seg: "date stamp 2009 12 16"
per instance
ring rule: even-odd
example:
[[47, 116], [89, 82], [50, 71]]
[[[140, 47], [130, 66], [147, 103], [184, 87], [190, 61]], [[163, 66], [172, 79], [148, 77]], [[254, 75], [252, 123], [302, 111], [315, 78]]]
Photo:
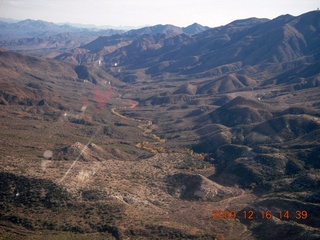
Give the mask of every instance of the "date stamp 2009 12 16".
[[238, 212], [234, 210], [213, 210], [212, 220], [213, 219], [217, 220], [222, 219], [245, 219], [249, 220], [260, 219], [264, 219], [268, 220], [273, 218], [271, 217], [276, 217], [280, 219], [287, 220], [291, 219], [304, 220], [308, 218], [308, 212], [305, 210], [298, 210], [294, 211], [284, 210], [279, 210], [278, 212], [274, 213], [270, 210], [255, 211], [253, 210], [245, 210], [241, 212]]

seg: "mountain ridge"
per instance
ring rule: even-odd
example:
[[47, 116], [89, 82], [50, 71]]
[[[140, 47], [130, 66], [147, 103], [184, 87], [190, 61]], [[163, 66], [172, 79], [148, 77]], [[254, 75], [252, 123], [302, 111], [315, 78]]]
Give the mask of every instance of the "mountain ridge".
[[[319, 16], [319, 12], [311, 12], [298, 17], [284, 16], [259, 24], [247, 25], [235, 28], [231, 25], [227, 25], [222, 28], [210, 29], [198, 34], [183, 42], [181, 42], [179, 46], [175, 45], [175, 50], [169, 48], [166, 50], [164, 45], [162, 49], [150, 50], [150, 56], [154, 55], [156, 51], [161, 51], [162, 56], [159, 60], [148, 58], [148, 53], [144, 52], [143, 59], [148, 62], [154, 62], [153, 65], [160, 64], [163, 60], [170, 59], [170, 64], [160, 70], [171, 73], [186, 74], [195, 74], [211, 70], [217, 67], [229, 64], [231, 66], [240, 63], [240, 66], [255, 66], [259, 68], [273, 64], [283, 63], [297, 60], [304, 56], [319, 54], [319, 47], [314, 48], [315, 42], [318, 42], [319, 34], [316, 34], [316, 30], [307, 30], [303, 34], [310, 34], [309, 42], [305, 42], [302, 33], [294, 28], [304, 22], [309, 16], [314, 17]], [[123, 51], [126, 53], [122, 60], [122, 64], [126, 65], [131, 70], [140, 68], [139, 63], [139, 55], [133, 54], [137, 60], [131, 64], [128, 62], [131, 55], [130, 52]], [[116, 51], [108, 55], [108, 59], [119, 58]], [[194, 64], [185, 61], [187, 57], [192, 57], [196, 58]], [[315, 26], [308, 22], [306, 26], [310, 26], [319, 29], [319, 25], [315, 21]], [[151, 74], [158, 74], [155, 72], [146, 70]], [[243, 67], [235, 67], [239, 70]], [[118, 52], [123, 52], [120, 48]]]

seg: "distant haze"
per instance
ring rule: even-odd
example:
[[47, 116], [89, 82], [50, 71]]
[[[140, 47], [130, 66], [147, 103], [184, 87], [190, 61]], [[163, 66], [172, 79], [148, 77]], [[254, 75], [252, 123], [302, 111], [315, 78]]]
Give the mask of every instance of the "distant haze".
[[224, 25], [234, 20], [252, 17], [265, 18], [271, 19], [283, 14], [290, 14], [296, 16], [309, 11], [316, 10], [320, 5], [319, 0], [258, 0], [227, 0], [223, 1], [209, 0], [158, 0], [154, 1], [146, 0], [138, 0], [134, 1], [130, 0], [93, 0], [89, 1], [83, 0], [57, 0], [53, 1], [43, 0], [0, 0], [0, 17], [22, 20], [27, 19], [43, 20], [58, 23], [64, 22], [85, 24], [121, 26], [140, 26], [162, 24], [171, 24], [182, 27], [187, 26], [195, 22], [211, 27]]

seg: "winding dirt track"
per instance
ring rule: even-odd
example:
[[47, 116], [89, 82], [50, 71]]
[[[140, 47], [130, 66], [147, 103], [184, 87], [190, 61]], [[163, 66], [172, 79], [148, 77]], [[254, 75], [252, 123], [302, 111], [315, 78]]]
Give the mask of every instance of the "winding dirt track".
[[[165, 140], [160, 138], [160, 137], [155, 134], [150, 133], [152, 132], [151, 126], [152, 127], [153, 125], [152, 120], [142, 120], [129, 117], [123, 115], [117, 111], [117, 108], [112, 108], [111, 111], [113, 114], [123, 119], [127, 120], [131, 120], [136, 122], [139, 123], [137, 127], [144, 131], [143, 132], [142, 135], [147, 136], [155, 140], [155, 142], [152, 142], [152, 145], [157, 145], [161, 143], [165, 142]], [[131, 105], [129, 106], [131, 109], [135, 109], [137, 107], [138, 103], [130, 101], [129, 104]]]
[[228, 209], [230, 206], [230, 202], [234, 201], [235, 200], [239, 199], [246, 196], [247, 195], [245, 191], [242, 189], [241, 190], [241, 194], [237, 196], [228, 198], [221, 201], [221, 202], [225, 202], [226, 200], [226, 203], [224, 207], [224, 209]]

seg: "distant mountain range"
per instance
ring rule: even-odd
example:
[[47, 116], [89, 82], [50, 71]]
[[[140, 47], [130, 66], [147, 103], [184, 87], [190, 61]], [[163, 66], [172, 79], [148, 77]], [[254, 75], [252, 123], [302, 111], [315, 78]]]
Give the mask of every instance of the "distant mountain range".
[[[64, 25], [38, 20], [33, 20], [29, 19], [17, 22], [13, 20], [9, 21], [6, 19], [0, 19], [0, 39], [11, 39], [31, 37], [44, 37], [66, 32], [71, 33], [95, 32], [99, 32], [103, 36], [107, 30], [109, 35], [116, 34], [120, 34], [126, 32], [123, 30], [118, 30], [111, 27], [108, 29], [102, 29], [97, 27], [93, 25], [78, 25], [62, 24]], [[127, 34], [143, 34], [172, 33], [181, 34], [179, 33], [195, 34], [205, 30], [209, 29], [209, 27], [204, 27], [199, 24], [195, 23], [187, 27], [182, 28], [171, 25], [159, 25], [130, 30]]]
[[99, 37], [103, 36], [122, 35], [131, 38], [138, 35], [147, 34], [154, 35], [160, 33], [165, 34], [178, 35], [183, 33], [191, 35], [210, 29], [208, 28], [196, 23], [184, 28], [177, 27], [172, 25], [160, 25], [145, 27], [138, 29], [132, 29], [127, 31], [114, 29], [104, 29], [89, 25], [70, 25], [66, 24], [62, 25], [38, 20], [27, 20], [16, 22], [13, 20], [9, 21], [6, 19], [0, 19], [0, 45], [8, 50], [19, 52], [24, 52], [33, 55], [50, 57], [55, 56], [64, 51], [73, 49], [90, 42]]
[[[129, 31], [124, 34], [100, 37], [89, 43], [57, 56], [56, 59], [67, 61], [77, 64], [88, 64], [103, 67], [107, 70], [116, 63], [118, 68], [123, 68], [127, 71], [121, 71], [121, 75], [115, 76], [124, 79], [136, 79], [134, 71], [143, 72], [147, 75], [158, 76], [165, 74], [182, 75], [192, 75], [198, 78], [221, 76], [214, 82], [210, 82], [209, 87], [202, 91], [219, 92], [234, 88], [253, 86], [246, 80], [238, 80], [246, 76], [251, 82], [270, 80], [264, 84], [274, 83], [283, 84], [283, 79], [292, 79], [285, 84], [294, 83], [296, 88], [317, 85], [319, 81], [318, 77], [320, 64], [319, 60], [320, 52], [320, 37], [319, 33], [320, 23], [320, 11], [313, 11], [297, 17], [289, 15], [284, 15], [272, 20], [253, 18], [235, 21], [227, 25], [206, 30], [202, 27], [195, 24], [186, 29], [199, 29], [200, 33], [192, 35], [187, 34], [182, 29], [169, 25], [161, 25]], [[302, 83], [298, 78], [306, 79]], [[234, 74], [229, 76], [223, 76], [227, 74]]]
[[15, 23], [0, 22], [1, 38], [5, 38], [9, 39], [11, 38], [26, 37], [45, 36], [52, 35], [64, 32], [78, 32], [84, 29], [80, 29], [76, 28], [66, 25], [60, 26], [53, 23], [37, 20], [38, 21], [34, 20], [27, 19], [29, 20], [26, 20]]
[[[196, 23], [184, 28], [171, 25], [156, 25], [128, 31], [114, 30], [101, 30], [77, 28], [66, 25], [60, 26], [56, 24], [41, 21], [27, 20], [16, 23], [0, 23], [0, 38], [6, 38], [0, 42], [0, 46], [8, 50], [29, 53], [38, 56], [44, 56], [70, 62], [76, 64], [97, 66], [106, 70], [115, 65], [128, 70], [114, 76], [126, 81], [138, 78], [134, 71], [153, 76], [168, 74], [194, 76], [198, 78], [221, 76], [213, 82], [199, 86], [198, 92], [219, 92], [230, 89], [253, 86], [240, 79], [250, 79], [250, 83], [266, 80], [263, 84], [269, 84], [275, 82], [279, 84], [293, 84], [295, 88], [302, 88], [319, 84], [318, 71], [320, 50], [319, 21], [320, 11], [313, 11], [297, 17], [289, 15], [282, 15], [272, 20], [253, 18], [238, 20], [224, 26], [213, 28], [208, 28]], [[228, 76], [222, 76], [226, 74], [233, 74]], [[306, 80], [301, 82], [298, 78]], [[256, 72], [259, 76], [257, 80]]]
[[[184, 28], [177, 27], [172, 25], [156, 25], [128, 31], [114, 30], [101, 30], [77, 28], [66, 25], [60, 26], [56, 24], [41, 21], [27, 20], [16, 23], [0, 23], [0, 38], [6, 38], [0, 42], [0, 46], [8, 50], [27, 53], [32, 55], [49, 57], [70, 62], [74, 64], [84, 64], [96, 66], [112, 72], [109, 68], [115, 65], [127, 69], [114, 76], [123, 80], [136, 78], [134, 71], [142, 72], [147, 75], [154, 76], [166, 74], [193, 75], [198, 78], [220, 76], [215, 83], [211, 82], [204, 91], [208, 92], [220, 92], [224, 89], [246, 87], [250, 85], [240, 79], [244, 76], [251, 79], [250, 82], [256, 82], [256, 73], [259, 73], [259, 82], [269, 80], [263, 84], [269, 84], [275, 81], [279, 84], [283, 84], [283, 79], [288, 79], [298, 88], [316, 85], [319, 81], [314, 73], [319, 65], [320, 43], [319, 28], [319, 11], [313, 11], [297, 17], [286, 15], [280, 16], [272, 20], [253, 18], [238, 20], [224, 26], [213, 28], [208, 28], [196, 23]], [[301, 83], [297, 78], [298, 77], [307, 79]], [[226, 74], [234, 74], [231, 76], [221, 77]], [[199, 86], [200, 91], [204, 88]]]

